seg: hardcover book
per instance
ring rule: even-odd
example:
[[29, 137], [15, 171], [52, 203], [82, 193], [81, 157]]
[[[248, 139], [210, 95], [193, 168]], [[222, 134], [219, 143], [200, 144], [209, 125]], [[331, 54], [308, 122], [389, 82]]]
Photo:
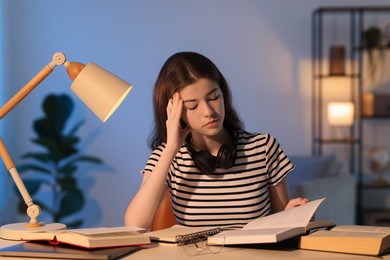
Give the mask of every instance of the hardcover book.
[[66, 244], [89, 249], [114, 247], [125, 246], [132, 246], [150, 244], [150, 238], [144, 234], [139, 232], [145, 230], [131, 227], [110, 227], [108, 228], [96, 228], [74, 229], [55, 231], [41, 231], [24, 233], [21, 238], [21, 240], [28, 241], [47, 241], [53, 244]]
[[365, 226], [361, 225], [339, 225], [341, 226], [336, 226], [330, 230], [320, 230], [312, 233], [306, 236], [302, 236], [300, 240], [300, 248], [305, 249], [334, 252], [358, 254], [378, 256], [390, 251], [390, 227]]

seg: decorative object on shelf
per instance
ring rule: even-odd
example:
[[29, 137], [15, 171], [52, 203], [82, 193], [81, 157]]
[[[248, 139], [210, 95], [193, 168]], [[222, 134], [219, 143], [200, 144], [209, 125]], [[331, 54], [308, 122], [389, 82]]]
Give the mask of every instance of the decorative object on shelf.
[[350, 102], [329, 102], [327, 106], [327, 109], [328, 123], [333, 126], [349, 126], [353, 125], [354, 119], [354, 103]]
[[329, 76], [345, 76], [345, 47], [340, 45], [336, 45], [338, 46], [332, 46], [330, 47], [329, 58]]
[[363, 48], [367, 51], [368, 59], [368, 73], [369, 79], [372, 83], [372, 85], [376, 85], [380, 83], [381, 73], [382, 73], [382, 69], [384, 62], [384, 42], [382, 32], [378, 27], [373, 26], [363, 31], [362, 40], [363, 38]]
[[390, 93], [383, 93], [367, 92], [363, 94], [363, 102], [362, 115], [366, 117], [389, 117], [390, 115]]
[[[94, 63], [83, 64], [75, 62], [69, 62], [63, 53], [58, 52], [53, 55], [52, 61], [48, 64], [39, 72], [0, 109], [0, 119], [6, 115], [14, 108], [33, 90], [48, 76], [52, 73], [55, 68], [59, 65], [65, 66], [69, 77], [73, 80], [71, 87], [72, 90], [83, 102], [101, 121], [105, 122], [116, 109], [131, 90], [132, 85], [112, 74]], [[28, 207], [27, 214], [31, 220], [27, 223], [20, 223], [4, 225], [0, 229], [0, 237], [5, 239], [16, 240], [20, 239], [22, 233], [31, 232], [66, 229], [66, 225], [59, 223], [53, 223], [47, 224], [37, 221], [41, 211], [39, 206], [34, 203], [17, 170], [1, 137], [0, 138], [0, 154], [3, 161], [19, 191], [22, 196], [25, 203]]]
[[[88, 163], [101, 164], [102, 160], [96, 157], [82, 154], [77, 146], [80, 140], [76, 133], [80, 127], [84, 124], [83, 120], [74, 125], [66, 134], [65, 129], [68, 121], [73, 111], [74, 105], [72, 100], [67, 94], [56, 95], [50, 94], [44, 100], [42, 106], [45, 115], [33, 122], [33, 128], [37, 136], [31, 141], [44, 149], [44, 152], [28, 152], [21, 157], [30, 161], [29, 162], [16, 166], [20, 173], [25, 173], [25, 178], [21, 178], [33, 197], [39, 192], [41, 187], [48, 187], [52, 194], [51, 204], [36, 201], [43, 211], [48, 212], [54, 222], [60, 222], [65, 224], [71, 228], [76, 228], [83, 224], [83, 219], [68, 220], [76, 213], [82, 209], [85, 203], [85, 197], [82, 191], [78, 186], [76, 175], [79, 163]], [[20, 212], [26, 212], [26, 206], [24, 202], [20, 200], [19, 209]]]
[[390, 152], [388, 149], [381, 147], [374, 147], [369, 149], [370, 163], [370, 168], [373, 174], [375, 175], [374, 184], [379, 186], [382, 185], [389, 185], [389, 182], [383, 178], [383, 173], [384, 173], [390, 169]]

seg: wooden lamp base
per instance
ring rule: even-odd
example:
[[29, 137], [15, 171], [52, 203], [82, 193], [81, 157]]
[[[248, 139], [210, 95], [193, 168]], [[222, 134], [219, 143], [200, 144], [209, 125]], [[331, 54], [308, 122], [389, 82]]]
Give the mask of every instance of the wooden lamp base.
[[25, 225], [30, 223], [14, 223], [16, 224], [11, 224], [5, 225], [0, 228], [0, 236], [2, 239], [13, 240], [21, 240], [22, 234], [29, 232], [46, 231], [64, 230], [68, 228], [66, 226], [65, 224], [57, 223], [53, 223], [49, 224], [39, 223], [39, 225], [34, 225], [33, 227]]

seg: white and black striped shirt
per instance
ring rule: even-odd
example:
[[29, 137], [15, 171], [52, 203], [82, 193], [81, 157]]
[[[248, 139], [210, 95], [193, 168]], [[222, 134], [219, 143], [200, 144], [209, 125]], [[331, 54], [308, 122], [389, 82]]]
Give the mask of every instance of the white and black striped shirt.
[[[174, 158], [168, 173], [167, 182], [171, 195], [175, 215], [178, 223], [188, 226], [222, 226], [231, 225], [242, 226], [255, 218], [269, 214], [271, 205], [268, 186], [277, 184], [292, 169], [293, 165], [280, 147], [276, 139], [266, 133], [249, 133], [240, 129], [237, 134], [237, 158], [233, 167], [227, 170], [218, 168], [212, 175], [201, 174], [195, 166], [186, 146], [182, 146]], [[144, 171], [151, 172], [156, 164], [165, 145], [164, 143], [155, 149], [149, 159]]]

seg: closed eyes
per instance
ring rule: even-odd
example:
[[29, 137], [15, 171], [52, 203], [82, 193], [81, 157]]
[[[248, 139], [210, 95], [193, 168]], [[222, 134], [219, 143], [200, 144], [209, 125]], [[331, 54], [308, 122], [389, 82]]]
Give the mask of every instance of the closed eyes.
[[[185, 107], [189, 110], [194, 110], [198, 107], [198, 103], [200, 102], [197, 101], [188, 101], [185, 103]], [[220, 97], [220, 93], [216, 93], [214, 92], [213, 94], [208, 97], [207, 102], [212, 101], [217, 101]]]

